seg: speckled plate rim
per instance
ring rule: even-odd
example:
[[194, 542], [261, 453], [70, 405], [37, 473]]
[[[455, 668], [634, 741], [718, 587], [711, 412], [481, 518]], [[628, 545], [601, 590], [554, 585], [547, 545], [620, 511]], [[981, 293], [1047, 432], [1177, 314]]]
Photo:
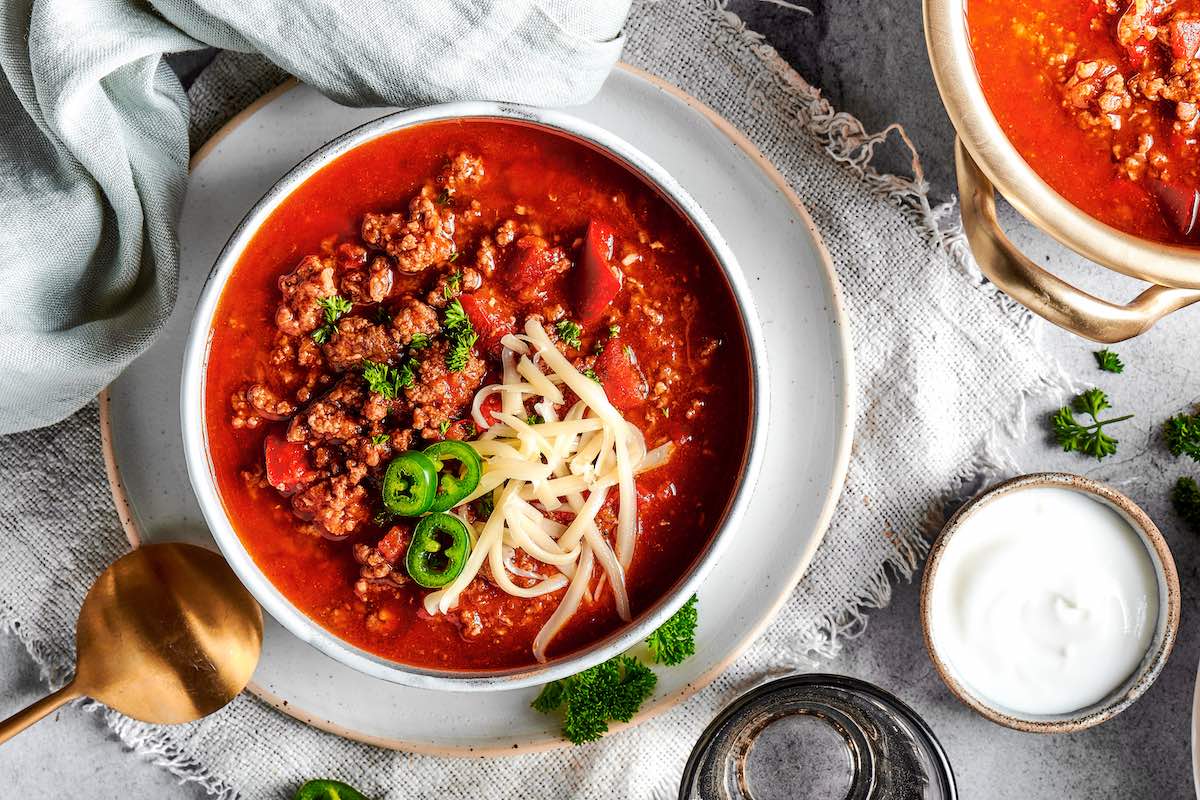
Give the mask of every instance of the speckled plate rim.
[[[773, 621], [805, 573], [825, 535], [844, 486], [853, 439], [856, 378], [844, 294], [830, 254], [809, 211], [778, 170], [741, 131], [708, 106], [672, 84], [648, 72], [622, 62], [616, 67], [671, 95], [701, 115], [749, 157], [792, 206], [810, 234], [826, 278], [831, 300], [829, 311], [838, 329], [843, 379], [840, 415], [843, 424], [837, 439], [832, 482], [808, 543], [785, 586], [756, 626], [750, 627], [721, 661], [676, 692], [651, 701], [628, 723], [610, 723], [610, 734], [617, 733], [667, 711], [709, 685], [736, 660]], [[325, 720], [281, 698], [253, 680], [246, 689], [279, 711], [306, 724], [341, 737], [384, 748], [437, 756], [505, 756], [554, 750], [571, 746], [566, 740], [517, 742], [496, 747], [453, 748], [366, 734]], [[142, 539], [132, 512], [114, 452], [110, 415], [110, 394], [107, 388], [99, 394], [101, 446], [109, 485], [122, 527], [132, 547], [138, 547]], [[192, 169], [210, 154], [225, 136], [247, 121], [260, 109], [300, 84], [293, 77], [271, 90], [226, 122], [191, 156]]]
[[[990, 721], [1019, 731], [1044, 734], [1077, 732], [1105, 722], [1129, 707], [1152, 685], [1165, 665], [1178, 635], [1181, 593], [1175, 562], [1164, 537], [1149, 516], [1127, 496], [1104, 484], [1073, 473], [1043, 472], [1023, 475], [1002, 482], [983, 491], [959, 509], [946, 524], [931, 547], [922, 578], [920, 593], [920, 618], [926, 650], [938, 674], [947, 687], [960, 701]], [[961, 683], [952, 668], [941, 659], [933, 643], [930, 594], [938, 566], [949, 542], [973, 513], [994, 500], [1017, 491], [1041, 487], [1060, 487], [1093, 495], [1125, 517], [1139, 532], [1154, 565], [1160, 588], [1166, 587], [1166, 597], [1160, 597], [1154, 638], [1136, 671], [1105, 698], [1085, 708], [1066, 714], [1016, 716], [1008, 711], [985, 703]]]

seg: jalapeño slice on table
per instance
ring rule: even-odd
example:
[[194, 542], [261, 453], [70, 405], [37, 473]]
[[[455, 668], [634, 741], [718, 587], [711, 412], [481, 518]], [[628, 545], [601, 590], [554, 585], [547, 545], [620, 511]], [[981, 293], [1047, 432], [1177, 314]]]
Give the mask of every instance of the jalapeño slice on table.
[[417, 523], [406, 555], [406, 568], [409, 575], [417, 584], [425, 588], [436, 589], [449, 585], [462, 571], [469, 556], [471, 541], [466, 525], [457, 517], [444, 513], [434, 513], [424, 517]]
[[482, 463], [480, 457], [473, 447], [461, 441], [445, 440], [427, 447], [423, 452], [434, 464], [437, 475], [436, 495], [429, 510], [435, 512], [446, 512], [457, 505], [474, 491], [479, 483], [482, 471]]
[[385, 507], [391, 513], [402, 516], [418, 516], [428, 511], [434, 502], [437, 490], [437, 468], [429, 457], [417, 451], [404, 451], [390, 462], [384, 475], [382, 487], [382, 500]]

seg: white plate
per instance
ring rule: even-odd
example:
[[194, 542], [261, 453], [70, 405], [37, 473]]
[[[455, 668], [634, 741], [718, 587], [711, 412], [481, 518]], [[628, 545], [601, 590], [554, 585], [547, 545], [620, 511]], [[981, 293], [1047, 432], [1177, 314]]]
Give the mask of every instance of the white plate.
[[[742, 136], [710, 110], [666, 84], [627, 67], [614, 72], [594, 101], [569, 112], [605, 127], [658, 161], [696, 198], [728, 241], [749, 281], [763, 323], [770, 366], [772, 419], [762, 477], [729, 556], [715, 566], [702, 588], [697, 654], [679, 667], [660, 671], [658, 689], [634, 723], [681, 701], [713, 680], [770, 621], [806, 568], [826, 528], [844, 478], [850, 443], [852, 380], [848, 335], [831, 262], [806, 212], [780, 176]], [[197, 153], [180, 224], [180, 296], [167, 329], [154, 346], [109, 387], [102, 408], [108, 466], [119, 513], [133, 543], [181, 539], [214, 546], [188, 482], [181, 446], [178, 391], [184, 339], [196, 300], [216, 256], [248, 208], [284, 173], [327, 140], [392, 110], [342, 108], [305, 85], [285, 85], [237, 116]], [[557, 721], [528, 709], [535, 689], [488, 693], [446, 693], [405, 687], [358, 674], [305, 644], [267, 618], [263, 654], [250, 689], [287, 714], [335, 733], [388, 747], [444, 754], [512, 753], [562, 745]]]

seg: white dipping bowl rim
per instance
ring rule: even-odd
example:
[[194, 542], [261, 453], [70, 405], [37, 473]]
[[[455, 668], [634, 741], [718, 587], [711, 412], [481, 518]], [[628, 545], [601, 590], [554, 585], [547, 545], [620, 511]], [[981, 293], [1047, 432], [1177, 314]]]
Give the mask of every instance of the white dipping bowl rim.
[[[507, 103], [455, 102], [396, 112], [358, 127], [321, 147], [287, 173], [251, 208], [218, 256], [198, 301], [185, 348], [181, 385], [181, 418], [185, 458], [191, 483], [207, 523], [224, 557], [265, 610], [291, 633], [337, 661], [373, 677], [421, 689], [452, 691], [498, 691], [538, 685], [575, 674], [621, 653], [641, 642], [695, 593], [734, 535], [753, 493], [762, 465], [768, 417], [766, 344], [749, 286], [731, 250], [699, 204], [657, 163], [630, 144], [602, 128], [562, 112]], [[438, 670], [394, 662], [344, 641], [299, 610], [262, 572], [234, 530], [220, 497], [209, 452], [205, 408], [206, 369], [212, 338], [212, 324], [224, 287], [247, 245], [276, 208], [308, 178], [349, 151], [380, 136], [425, 123], [471, 119], [517, 122], [543, 128], [592, 146], [635, 173], [687, 217], [711, 251], [728, 285], [743, 325], [750, 377], [748, 435], [737, 486], [723, 517], [685, 575], [640, 617], [584, 648], [542, 664], [497, 671]]]
[[[920, 616], [926, 648], [936, 670], [951, 692], [962, 702], [986, 718], [998, 724], [1021, 731], [1039, 733], [1062, 733], [1079, 731], [1099, 724], [1113, 717], [1128, 707], [1144, 693], [1155, 680], [1165, 664], [1177, 637], [1180, 613], [1180, 587], [1173, 557], [1161, 533], [1145, 512], [1126, 496], [1099, 482], [1071, 473], [1046, 472], [1023, 475], [1003, 482], [983, 492], [960, 508], [946, 524], [932, 546], [923, 575], [920, 596]], [[1116, 511], [1138, 534], [1153, 565], [1158, 587], [1158, 612], [1154, 634], [1138, 667], [1129, 677], [1099, 701], [1072, 712], [1041, 715], [1021, 713], [994, 703], [972, 690], [967, 682], [960, 678], [948, 660], [941, 657], [933, 633], [931, 596], [941, 559], [948, 545], [978, 509], [995, 500], [1012, 493], [1033, 488], [1062, 488], [1087, 494]]]

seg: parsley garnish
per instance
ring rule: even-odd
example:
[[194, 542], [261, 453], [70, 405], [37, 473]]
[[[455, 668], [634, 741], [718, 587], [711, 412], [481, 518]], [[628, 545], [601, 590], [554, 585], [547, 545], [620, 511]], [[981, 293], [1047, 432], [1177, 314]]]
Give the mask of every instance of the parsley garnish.
[[526, 417], [526, 423], [531, 426], [535, 425], [539, 425], [544, 423], [544, 419], [538, 414], [531, 414]]
[[532, 704], [533, 709], [543, 713], [550, 713], [560, 709], [564, 709], [563, 734], [571, 743], [580, 744], [598, 739], [608, 731], [608, 721], [629, 722], [656, 687], [657, 677], [653, 671], [632, 656], [618, 655], [610, 660], [570, 677], [547, 684]]
[[419, 351], [427, 348], [432, 344], [432, 340], [428, 335], [421, 333], [415, 333], [412, 337], [408, 345], [411, 351]]
[[454, 263], [458, 259], [460, 255], [460, 251], [456, 251], [452, 253], [448, 260], [448, 263]]
[[[1105, 426], [1132, 418], [1132, 414], [1100, 421], [1098, 414], [1111, 407], [1105, 393], [1097, 388], [1092, 388], [1075, 397], [1070, 407], [1063, 406], [1050, 418], [1057, 441], [1065, 451], [1077, 451], [1101, 459], [1116, 452], [1118, 441], [1102, 431]], [[1075, 420], [1074, 412], [1091, 416], [1091, 424], [1081, 424]]]
[[586, 377], [597, 383], [601, 383], [600, 379], [594, 369], [589, 367], [582, 370], [581, 373]]
[[1164, 437], [1171, 453], [1177, 456], [1186, 455], [1196, 461], [1200, 461], [1200, 417], [1194, 414], [1179, 414], [1168, 419], [1164, 426]]
[[622, 327], [618, 324], [613, 324], [609, 326], [608, 331], [610, 338], [616, 338], [620, 333]]
[[335, 324], [342, 316], [350, 311], [352, 307], [351, 301], [338, 295], [328, 297], [318, 298], [317, 303], [323, 311], [325, 322], [311, 333], [312, 338], [318, 345], [326, 342], [335, 330]]
[[380, 433], [372, 435], [371, 440], [372, 444], [376, 446], [380, 446], [388, 442], [389, 438], [389, 435], [385, 433]]
[[443, 288], [443, 294], [445, 298], [449, 299], [458, 294], [461, 286], [462, 273], [457, 271], [447, 276], [445, 284]]
[[446, 420], [439, 424], [439, 434], [444, 438], [451, 425], [450, 421]]
[[370, 391], [389, 399], [397, 398], [400, 390], [413, 385], [414, 377], [411, 364], [407, 362], [401, 364], [398, 368], [365, 359], [362, 366], [362, 376], [367, 383]]
[[678, 665], [695, 653], [695, 634], [698, 620], [697, 607], [698, 598], [694, 594], [680, 609], [649, 637], [646, 641], [655, 662], [671, 666]]
[[459, 300], [455, 299], [446, 307], [443, 317], [443, 332], [451, 345], [446, 355], [446, 367], [453, 372], [460, 372], [466, 365], [472, 348], [478, 339], [478, 335], [475, 331]]
[[569, 346], [576, 349], [580, 348], [581, 344], [582, 326], [568, 319], [562, 319], [556, 325], [556, 330], [560, 339]]
[[1172, 489], [1170, 497], [1175, 510], [1188, 526], [1195, 531], [1200, 531], [1200, 487], [1192, 477], [1180, 477]]
[[1093, 353], [1099, 369], [1107, 372], [1119, 374], [1123, 372], [1124, 365], [1119, 356], [1106, 348]]

